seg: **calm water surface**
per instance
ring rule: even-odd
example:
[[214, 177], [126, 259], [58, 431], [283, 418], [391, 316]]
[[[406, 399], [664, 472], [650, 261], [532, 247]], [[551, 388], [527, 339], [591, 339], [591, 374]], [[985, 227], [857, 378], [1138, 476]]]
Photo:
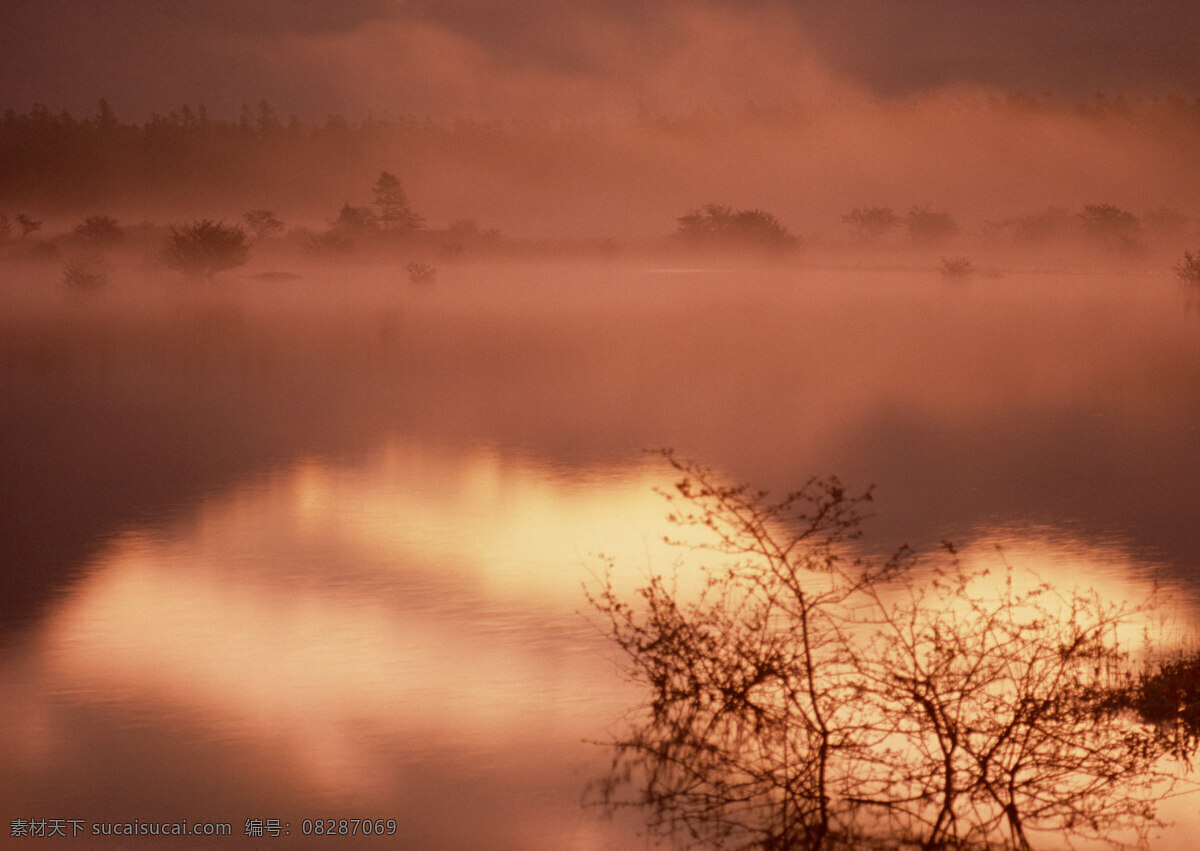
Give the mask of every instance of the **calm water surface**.
[[[1004, 558], [1061, 582], [1095, 586], [1114, 599], [1141, 600], [1158, 584], [1161, 616], [1177, 631], [1191, 625], [1200, 595], [1200, 318], [1166, 274], [1015, 272], [950, 286], [932, 272], [818, 270], [712, 271], [611, 266], [446, 268], [430, 291], [413, 291], [387, 271], [369, 267], [284, 281], [234, 277], [202, 291], [134, 272], [93, 298], [70, 298], [36, 273], [10, 274], [0, 326], [0, 540], [5, 586], [0, 644], [0, 797], [5, 818], [119, 821], [231, 822], [235, 836], [211, 847], [272, 842], [243, 837], [246, 819], [281, 819], [297, 840], [304, 818], [394, 818], [401, 847], [618, 848], [647, 846], [634, 816], [608, 819], [581, 804], [588, 783], [604, 775], [609, 755], [596, 745], [636, 701], [582, 593], [610, 555], [623, 588], [677, 557], [664, 544], [663, 465], [641, 450], [670, 445], [738, 480], [780, 489], [832, 472], [855, 489], [875, 484], [875, 512], [863, 546], [874, 553], [953, 538], [970, 559]], [[1186, 823], [1159, 841], [1185, 848], [1200, 805], [1183, 800], [1163, 812]]]

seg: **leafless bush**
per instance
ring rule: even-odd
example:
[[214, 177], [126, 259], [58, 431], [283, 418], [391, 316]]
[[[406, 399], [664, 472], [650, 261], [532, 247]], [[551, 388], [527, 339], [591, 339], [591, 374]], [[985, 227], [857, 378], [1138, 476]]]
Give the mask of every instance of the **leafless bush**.
[[949, 545], [917, 574], [915, 556], [905, 548], [880, 564], [850, 557], [846, 546], [858, 536], [869, 492], [852, 497], [836, 479], [814, 480], [782, 498], [723, 483], [715, 472], [663, 453], [680, 478], [669, 493], [671, 522], [709, 534], [699, 591], [688, 594], [662, 574], [654, 574], [633, 600], [622, 599], [609, 574], [588, 596], [627, 662], [626, 673], [647, 692], [613, 745], [612, 771], [593, 788], [603, 806], [647, 808], [652, 829], [695, 846], [753, 848], [1030, 848], [1035, 834], [1107, 840], [1124, 830], [1136, 835], [1152, 825], [1156, 801], [1170, 781], [1157, 765], [1172, 750], [1167, 737], [1132, 710], [1133, 665], [1116, 631], [1140, 610], [1107, 604], [1093, 593], [1060, 591], [1005, 566], [997, 579], [986, 570], [965, 567]]

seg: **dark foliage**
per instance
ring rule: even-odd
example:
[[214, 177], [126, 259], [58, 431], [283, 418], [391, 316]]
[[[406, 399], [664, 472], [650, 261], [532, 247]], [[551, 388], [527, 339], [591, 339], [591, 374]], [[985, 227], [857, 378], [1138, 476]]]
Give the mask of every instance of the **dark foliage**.
[[1084, 234], [1096, 243], [1115, 253], [1131, 255], [1139, 255], [1145, 253], [1146, 247], [1142, 240], [1141, 223], [1137, 216], [1130, 212], [1109, 204], [1085, 206], [1079, 218]]
[[1187, 230], [1190, 221], [1188, 217], [1177, 210], [1162, 206], [1146, 212], [1141, 219], [1145, 228], [1149, 231], [1160, 236], [1169, 237], [1177, 237], [1183, 235]]
[[975, 269], [974, 265], [970, 259], [965, 257], [951, 257], [949, 258], [942, 258], [940, 265], [940, 270], [943, 277], [952, 280], [965, 280], [971, 277], [975, 273]]
[[338, 215], [332, 224], [333, 232], [348, 237], [362, 237], [378, 233], [380, 229], [379, 221], [372, 211], [366, 207], [353, 207], [347, 201], [340, 210]]
[[1073, 223], [1070, 214], [1063, 208], [1051, 206], [1042, 211], [989, 223], [985, 230], [985, 237], [994, 242], [1024, 247], [1044, 246], [1064, 238], [1072, 232]]
[[108, 264], [101, 258], [91, 255], [87, 255], [70, 259], [64, 267], [63, 282], [68, 289], [83, 291], [99, 289], [108, 283]]
[[16, 220], [21, 229], [21, 237], [25, 238], [31, 233], [41, 230], [42, 224], [41, 220], [36, 220], [25, 214], [17, 214]]
[[88, 217], [80, 224], [75, 227], [72, 232], [75, 237], [83, 241], [98, 245], [110, 245], [121, 241], [125, 234], [114, 217], [103, 215], [94, 215]]
[[773, 214], [757, 209], [735, 211], [730, 207], [710, 204], [677, 219], [678, 228], [675, 236], [687, 244], [698, 247], [729, 248], [761, 248], [777, 250], [796, 246], [799, 242]]
[[424, 218], [412, 210], [405, 192], [399, 179], [385, 170], [380, 175], [372, 189], [375, 206], [379, 209], [378, 220], [384, 230], [405, 234], [421, 228], [424, 224]]
[[411, 262], [407, 264], [406, 269], [410, 283], [419, 285], [424, 284], [430, 284], [435, 281], [437, 271], [435, 267], [429, 264], [418, 262]]
[[1180, 281], [1185, 284], [1192, 287], [1200, 287], [1200, 251], [1194, 253], [1185, 251], [1183, 260], [1179, 265], [1174, 267], [1174, 269]]
[[1183, 652], [1148, 661], [1121, 699], [1124, 705], [1136, 711], [1140, 716], [1156, 726], [1159, 732], [1168, 743], [1172, 756], [1188, 762], [1200, 745], [1200, 652], [1189, 653]]
[[256, 243], [275, 235], [283, 230], [284, 224], [274, 214], [273, 210], [261, 209], [246, 212], [243, 217], [247, 227], [254, 235]]
[[249, 253], [245, 231], [239, 226], [232, 226], [210, 220], [200, 220], [184, 225], [172, 226], [164, 250], [164, 262], [170, 267], [189, 275], [210, 277], [221, 271], [244, 264], [248, 259]]
[[[20, 208], [84, 211], [123, 195], [163, 202], [186, 195], [200, 202], [256, 206], [263, 197], [302, 198], [306, 209], [318, 209], [333, 191], [358, 179], [349, 164], [390, 160], [429, 164], [429, 152], [463, 152], [462, 161], [493, 161], [514, 168], [570, 149], [581, 156], [594, 152], [598, 126], [589, 120], [538, 123], [461, 119], [439, 122], [412, 115], [329, 115], [313, 120], [281, 114], [265, 101], [227, 117], [212, 113], [202, 104], [164, 105], [141, 122], [123, 119], [103, 100], [90, 115], [74, 115], [37, 103], [23, 113], [11, 108], [0, 114], [0, 206], [13, 210]], [[1171, 96], [1123, 105], [1118, 97], [1090, 98], [1077, 104], [1061, 100], [1039, 103], [1038, 111], [1128, 129], [1155, 139], [1170, 139], [1179, 150], [1193, 149], [1200, 138], [1200, 100]], [[738, 115], [717, 110], [647, 112], [627, 132], [705, 139], [746, 129], [773, 128], [793, 139], [811, 122], [811, 111], [797, 104], [787, 108], [758, 109]], [[1014, 101], [999, 95], [989, 101], [984, 115], [1009, 115]], [[1017, 102], [1027, 103], [1029, 96], [1014, 92]], [[312, 175], [312, 180], [297, 181], [296, 174]]]
[[315, 256], [327, 258], [343, 257], [352, 253], [354, 249], [354, 242], [342, 233], [336, 230], [317, 233], [306, 231], [298, 231], [289, 236], [297, 241], [304, 251]]
[[915, 244], [923, 246], [932, 246], [944, 243], [959, 233], [959, 226], [949, 213], [930, 210], [929, 205], [913, 206], [905, 218], [905, 224], [909, 238]]
[[899, 227], [902, 220], [891, 208], [881, 207], [867, 207], [865, 208], [856, 208], [850, 213], [842, 217], [843, 222], [853, 227], [860, 241], [869, 242], [878, 240]]

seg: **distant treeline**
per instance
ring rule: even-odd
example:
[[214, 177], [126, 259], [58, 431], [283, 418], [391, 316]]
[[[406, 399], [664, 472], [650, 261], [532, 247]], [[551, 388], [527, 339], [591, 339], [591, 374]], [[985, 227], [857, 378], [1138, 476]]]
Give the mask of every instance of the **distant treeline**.
[[[439, 167], [465, 161], [481, 171], [526, 181], [551, 181], [583, 163], [599, 167], [628, 153], [621, 144], [633, 145], [639, 138], [727, 139], [730, 133], [777, 132], [792, 134], [823, 112], [843, 108], [838, 103], [760, 107], [751, 102], [735, 111], [695, 110], [683, 115], [668, 115], [642, 106], [618, 127], [611, 121], [553, 120], [437, 121], [407, 117], [369, 115], [354, 121], [335, 114], [316, 121], [280, 116], [267, 101], [243, 106], [237, 119], [213, 117], [204, 106], [184, 106], [139, 123], [123, 121], [103, 99], [94, 114], [82, 119], [36, 104], [27, 114], [8, 109], [0, 120], [0, 204], [72, 212], [119, 203], [143, 206], [148, 202], [201, 207], [221, 198], [234, 210], [260, 205], [265, 197], [325, 209], [340, 187], [356, 185], [369, 177], [378, 162], [392, 162]], [[1200, 135], [1200, 98], [1191, 101], [1178, 95], [1149, 99], [1100, 94], [1085, 102], [1068, 103], [1050, 96], [1015, 92], [1005, 97], [965, 97], [952, 101], [956, 112], [969, 124], [972, 115], [1046, 113], [1127, 124], [1151, 137]], [[880, 108], [902, 111], [917, 105], [893, 105]]]
[[97, 113], [83, 119], [37, 104], [25, 115], [8, 108], [0, 122], [0, 202], [19, 205], [35, 204], [56, 209], [73, 209], [120, 200], [144, 202], [148, 194], [175, 203], [202, 202], [234, 193], [241, 198], [233, 207], [244, 207], [267, 192], [301, 201], [329, 201], [312, 190], [357, 184], [380, 160], [468, 159], [478, 164], [503, 163], [509, 171], [514, 158], [528, 162], [532, 173], [544, 169], [553, 152], [568, 144], [574, 150], [585, 149], [601, 128], [591, 123], [524, 120], [484, 121], [457, 119], [450, 122], [372, 114], [354, 121], [336, 113], [316, 122], [280, 116], [267, 101], [243, 106], [237, 120], [213, 117], [204, 105], [181, 107], [139, 123], [121, 121], [106, 100], [99, 101]]
[[294, 192], [299, 175], [327, 175], [341, 164], [369, 156], [384, 134], [394, 142], [400, 137], [442, 132], [431, 126], [403, 120], [376, 121], [370, 118], [354, 125], [338, 115], [319, 123], [303, 123], [293, 117], [284, 123], [265, 100], [256, 109], [244, 108], [238, 121], [211, 118], [204, 106], [156, 114], [142, 124], [121, 122], [103, 99], [96, 115], [81, 120], [37, 104], [27, 115], [8, 110], [0, 122], [0, 188], [4, 201], [41, 204], [58, 209], [109, 203], [114, 199], [141, 201], [147, 196], [138, 189], [150, 189], [155, 197], [168, 197], [177, 202], [205, 202], [214, 194], [236, 190], [242, 195], [290, 184]]

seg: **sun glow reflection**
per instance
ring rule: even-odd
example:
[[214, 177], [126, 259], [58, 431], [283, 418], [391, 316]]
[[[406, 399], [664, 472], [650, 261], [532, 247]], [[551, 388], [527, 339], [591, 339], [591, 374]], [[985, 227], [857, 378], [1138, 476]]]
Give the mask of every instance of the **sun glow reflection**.
[[1198, 605], [1195, 593], [1160, 579], [1161, 566], [1142, 560], [1116, 542], [1091, 541], [1045, 528], [1026, 528], [1002, 525], [980, 530], [955, 551], [965, 574], [974, 577], [967, 591], [975, 600], [996, 602], [1010, 595], [1018, 597], [1044, 585], [1053, 590], [1053, 597], [1041, 600], [1065, 616], [1073, 593], [1094, 594], [1104, 605], [1122, 608], [1129, 614], [1122, 618], [1116, 636], [1124, 648], [1135, 655], [1147, 649], [1163, 650], [1184, 644], [1194, 637]]
[[[618, 467], [566, 470], [484, 446], [462, 453], [397, 439], [357, 466], [338, 466], [313, 458], [206, 505], [191, 521], [165, 533], [131, 533], [115, 541], [48, 619], [30, 653], [46, 696], [169, 719], [205, 738], [237, 741], [271, 754], [289, 783], [318, 792], [384, 800], [397, 793], [396, 765], [410, 765], [446, 748], [471, 754], [471, 765], [510, 763], [513, 753], [542, 754], [549, 747], [578, 748], [640, 699], [617, 675], [611, 643], [587, 613], [581, 586], [596, 582], [608, 555], [616, 589], [629, 599], [650, 573], [677, 570], [684, 588], [699, 586], [699, 572], [661, 537], [669, 532], [666, 503], [654, 490], [672, 484], [657, 459]], [[967, 566], [1009, 563], [1057, 584], [1096, 588], [1106, 600], [1141, 602], [1153, 589], [1152, 572], [1119, 549], [1045, 534], [996, 529], [981, 534], [959, 550]], [[54, 752], [53, 730], [38, 726], [39, 760]]]
[[379, 779], [368, 771], [380, 742], [411, 757], [422, 748], [469, 742], [472, 748], [536, 744], [550, 734], [582, 739], [597, 704], [610, 705], [622, 686], [604, 660], [605, 640], [578, 611], [593, 552], [603, 551], [624, 563], [645, 564], [661, 531], [661, 500], [651, 490], [653, 475], [641, 466], [572, 482], [548, 469], [512, 462], [486, 448], [461, 456], [395, 442], [362, 467], [338, 468], [313, 459], [205, 507], [196, 519], [173, 535], [130, 534], [115, 543], [47, 623], [39, 649], [53, 691], [87, 701], [132, 706], [168, 706], [214, 736], [244, 738], [295, 753], [306, 782], [337, 790], [377, 788]]

